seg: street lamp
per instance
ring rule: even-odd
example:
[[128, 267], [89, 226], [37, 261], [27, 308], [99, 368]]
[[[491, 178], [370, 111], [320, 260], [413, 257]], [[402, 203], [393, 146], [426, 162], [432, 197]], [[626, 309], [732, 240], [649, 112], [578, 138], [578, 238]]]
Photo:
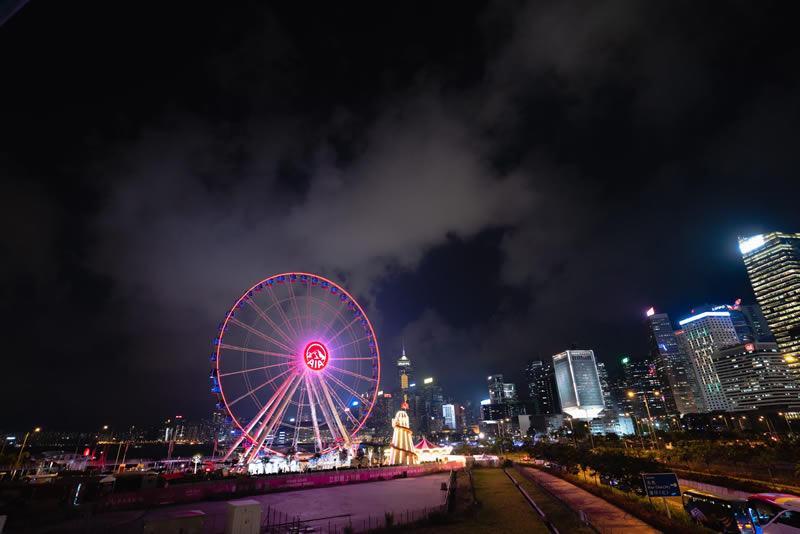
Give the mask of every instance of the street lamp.
[[783, 412], [778, 412], [778, 416], [783, 416], [786, 422], [788, 431], [788, 434], [791, 435], [792, 431], [792, 430], [790, 422], [788, 418], [788, 414]]
[[[643, 391], [642, 394], [643, 394], [644, 402], [646, 408], [646, 412], [648, 417], [648, 422], [651, 432], [651, 442], [655, 451], [658, 448], [657, 443], [655, 440], [655, 427], [653, 426], [652, 417], [649, 408], [646, 391]], [[627, 394], [629, 398], [633, 398], [636, 394], [630, 390]], [[652, 393], [657, 396], [661, 393], [656, 391]]]
[[[21, 462], [23, 452], [30, 434], [30, 431], [26, 433], [26, 434], [21, 448], [16, 462], [12, 474], [12, 480]], [[37, 426], [32, 432], [36, 433], [40, 432], [41, 428]]]

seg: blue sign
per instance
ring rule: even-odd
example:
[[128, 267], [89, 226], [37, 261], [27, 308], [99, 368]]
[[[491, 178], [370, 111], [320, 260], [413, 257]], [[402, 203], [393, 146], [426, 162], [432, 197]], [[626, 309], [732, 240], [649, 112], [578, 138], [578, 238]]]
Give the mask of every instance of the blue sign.
[[681, 493], [678, 482], [677, 475], [673, 473], [643, 473], [642, 475], [646, 492], [649, 497], [680, 497]]

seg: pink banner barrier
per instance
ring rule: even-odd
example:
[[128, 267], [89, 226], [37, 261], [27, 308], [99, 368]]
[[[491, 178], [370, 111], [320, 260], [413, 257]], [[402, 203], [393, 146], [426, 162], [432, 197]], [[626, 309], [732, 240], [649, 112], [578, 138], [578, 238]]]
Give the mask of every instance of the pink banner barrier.
[[144, 507], [191, 502], [212, 499], [221, 499], [277, 491], [393, 479], [405, 476], [413, 477], [426, 475], [444, 471], [459, 470], [464, 466], [458, 462], [364, 469], [351, 469], [339, 471], [312, 472], [295, 474], [248, 477], [243, 477], [225, 481], [213, 481], [191, 484], [177, 484], [170, 487], [107, 495], [97, 503], [102, 510]]

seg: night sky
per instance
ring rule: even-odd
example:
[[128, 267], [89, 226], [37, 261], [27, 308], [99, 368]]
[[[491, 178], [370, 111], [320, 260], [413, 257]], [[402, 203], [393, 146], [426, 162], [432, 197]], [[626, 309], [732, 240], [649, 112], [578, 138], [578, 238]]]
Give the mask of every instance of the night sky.
[[327, 4], [240, 2], [31, 2], [0, 26], [0, 312], [5, 329], [0, 380], [0, 428], [72, 428], [153, 423], [178, 413], [195, 418], [208, 416], [215, 402], [208, 379], [210, 343], [225, 312], [248, 286], [278, 271], [312, 271], [334, 279], [357, 296], [377, 328], [384, 378], [393, 388], [402, 338], [419, 376], [434, 376], [455, 400], [486, 398], [485, 375], [500, 372], [521, 383], [521, 366], [532, 357], [548, 356], [574, 345], [595, 350], [601, 362], [645, 354], [643, 311], [652, 305], [678, 319], [701, 304], [754, 299], [737, 247], [737, 236], [773, 230], [800, 232], [800, 45], [786, 4], [767, 2], [502, 2]]

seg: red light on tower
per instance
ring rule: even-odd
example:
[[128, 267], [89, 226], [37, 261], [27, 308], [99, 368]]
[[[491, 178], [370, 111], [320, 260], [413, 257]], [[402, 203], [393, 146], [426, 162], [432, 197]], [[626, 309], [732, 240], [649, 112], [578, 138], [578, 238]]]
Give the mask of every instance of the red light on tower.
[[325, 368], [329, 359], [328, 351], [324, 344], [317, 341], [313, 341], [307, 344], [303, 353], [304, 362], [308, 368], [314, 371], [319, 371]]
[[748, 352], [754, 352], [755, 350], [755, 346], [753, 345], [755, 344], [749, 343], [745, 345], [745, 350]]

